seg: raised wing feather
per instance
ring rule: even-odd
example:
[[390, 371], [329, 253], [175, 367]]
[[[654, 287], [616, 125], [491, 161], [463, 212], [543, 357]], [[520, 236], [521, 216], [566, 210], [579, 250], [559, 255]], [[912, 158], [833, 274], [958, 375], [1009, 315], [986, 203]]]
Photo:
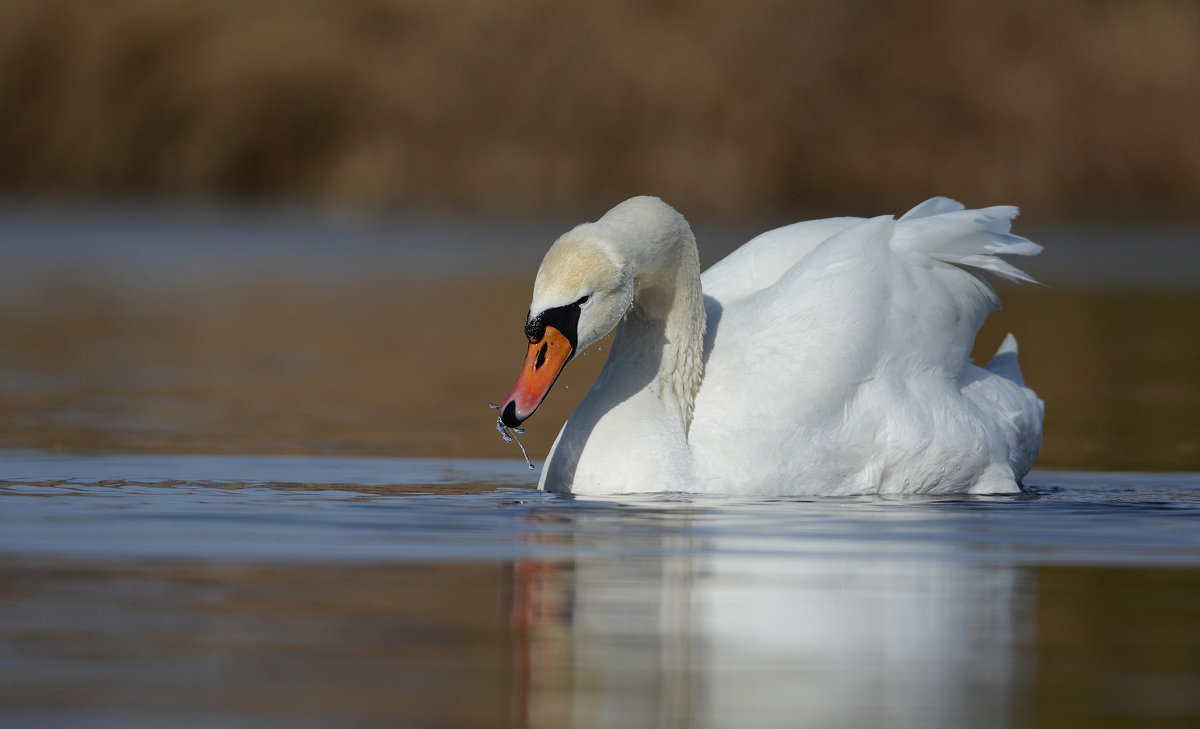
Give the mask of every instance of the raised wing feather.
[[[918, 475], [962, 468], [965, 481], [994, 466], [997, 480], [1019, 478], [1027, 457], [1014, 453], [1008, 464], [973, 463], [1006, 451], [1017, 429], [1025, 436], [1035, 428], [1040, 441], [1040, 414], [1033, 423], [1032, 393], [1002, 375], [968, 365], [975, 335], [987, 314], [1000, 305], [992, 287], [976, 273], [982, 269], [1013, 280], [1032, 280], [997, 255], [1033, 255], [1041, 247], [1007, 232], [1017, 209], [1003, 206], [971, 211], [946, 198], [934, 198], [900, 218], [840, 219], [789, 226], [761, 236], [704, 275], [709, 317], [705, 380], [697, 397], [692, 435], [711, 472], [751, 472], [765, 463], [761, 479], [802, 478], [806, 472], [829, 474], [846, 461], [848, 491], [872, 490], [871, 479], [894, 485], [905, 480], [894, 471], [902, 462]], [[995, 397], [964, 396], [967, 382]], [[796, 453], [794, 461], [778, 458], [779, 451]], [[753, 444], [765, 444], [772, 452], [755, 453]], [[1004, 401], [1008, 410], [991, 407], [989, 400]], [[1016, 402], [1022, 412], [1008, 417]]]

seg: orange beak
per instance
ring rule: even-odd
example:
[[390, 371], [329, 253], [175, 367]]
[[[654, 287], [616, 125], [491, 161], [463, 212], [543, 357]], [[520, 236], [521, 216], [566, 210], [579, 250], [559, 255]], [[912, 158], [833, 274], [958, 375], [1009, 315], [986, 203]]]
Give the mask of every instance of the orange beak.
[[546, 396], [572, 354], [573, 348], [567, 337], [555, 327], [547, 325], [541, 338], [531, 342], [520, 375], [501, 407], [501, 420], [506, 427], [515, 428], [534, 413]]

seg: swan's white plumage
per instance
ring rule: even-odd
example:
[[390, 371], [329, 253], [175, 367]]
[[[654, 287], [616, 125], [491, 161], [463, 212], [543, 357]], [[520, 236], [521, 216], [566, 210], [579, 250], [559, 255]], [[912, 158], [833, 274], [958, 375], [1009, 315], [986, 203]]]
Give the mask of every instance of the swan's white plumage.
[[581, 350], [617, 324], [617, 333], [605, 368], [552, 447], [540, 482], [543, 489], [595, 494], [666, 490], [749, 494], [986, 493], [1017, 491], [1041, 444], [1042, 402], [1023, 383], [1016, 361], [1016, 342], [1010, 335], [986, 369], [971, 364], [969, 355], [977, 330], [1000, 301], [980, 270], [1019, 282], [1033, 280], [997, 255], [1034, 255], [1041, 247], [1008, 232], [1015, 207], [969, 210], [947, 198], [929, 199], [900, 218], [840, 218], [799, 223], [759, 235], [697, 278], [695, 242], [682, 216], [656, 198], [635, 198], [558, 239], [540, 269], [530, 315], [589, 295], [579, 320]]

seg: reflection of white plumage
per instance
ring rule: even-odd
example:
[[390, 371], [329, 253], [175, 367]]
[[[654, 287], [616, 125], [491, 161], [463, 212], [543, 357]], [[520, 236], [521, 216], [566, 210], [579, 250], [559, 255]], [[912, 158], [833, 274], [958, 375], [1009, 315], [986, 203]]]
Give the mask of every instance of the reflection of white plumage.
[[1000, 306], [996, 293], [976, 272], [982, 270], [1013, 280], [1031, 280], [996, 254], [1034, 255], [1041, 247], [1008, 233], [1015, 207], [969, 210], [945, 197], [928, 200], [900, 218], [840, 218], [799, 223], [762, 234], [700, 275], [695, 239], [683, 217], [657, 198], [637, 197], [562, 236], [548, 252], [537, 274], [526, 332], [532, 344], [522, 373], [502, 408], [506, 424], [515, 426], [533, 413], [568, 359], [617, 327], [609, 358], [595, 385], [559, 434], [542, 473], [542, 489], [594, 494], [667, 490], [762, 494], [1013, 492], [1041, 446], [1042, 402], [1022, 382], [1011, 335], [985, 370], [969, 363], [970, 348], [986, 315]]
[[[669, 501], [623, 497], [621, 509], [562, 509], [576, 541], [590, 550], [574, 559], [521, 563], [514, 572], [524, 670], [530, 672], [515, 684], [529, 689], [518, 705], [527, 708], [529, 727], [738, 727], [897, 727], [990, 729], [1020, 724], [1022, 697], [1028, 694], [1036, 655], [1027, 649], [1037, 628], [1037, 570], [1008, 563], [993, 553], [981, 561], [969, 558], [973, 519], [948, 518], [943, 505], [739, 500], [678, 499]], [[589, 549], [616, 538], [633, 547], [637, 557]], [[546, 538], [561, 549], [561, 534]]]

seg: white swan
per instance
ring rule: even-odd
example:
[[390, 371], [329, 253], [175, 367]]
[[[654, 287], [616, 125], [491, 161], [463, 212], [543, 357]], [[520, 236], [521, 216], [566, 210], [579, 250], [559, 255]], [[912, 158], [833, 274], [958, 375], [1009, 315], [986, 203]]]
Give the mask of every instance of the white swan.
[[759, 235], [701, 275], [694, 236], [682, 215], [656, 197], [636, 197], [619, 204], [597, 221], [576, 227], [553, 243], [537, 273], [525, 332], [531, 344], [520, 376], [500, 408], [502, 425], [517, 427], [534, 412], [569, 359], [617, 327], [609, 358], [592, 389], [560, 431], [544, 466], [539, 489], [586, 494], [677, 491], [758, 495], [1017, 492], [1040, 447], [1044, 404], [1024, 385], [1016, 360], [1016, 343], [1010, 334], [985, 370], [969, 362], [973, 340], [986, 315], [999, 307], [998, 297], [978, 269], [1012, 280], [1033, 280], [995, 254], [1035, 255], [1042, 247], [1008, 232], [1015, 207], [969, 210], [947, 198], [933, 198], [900, 217], [838, 218], [798, 223]]

